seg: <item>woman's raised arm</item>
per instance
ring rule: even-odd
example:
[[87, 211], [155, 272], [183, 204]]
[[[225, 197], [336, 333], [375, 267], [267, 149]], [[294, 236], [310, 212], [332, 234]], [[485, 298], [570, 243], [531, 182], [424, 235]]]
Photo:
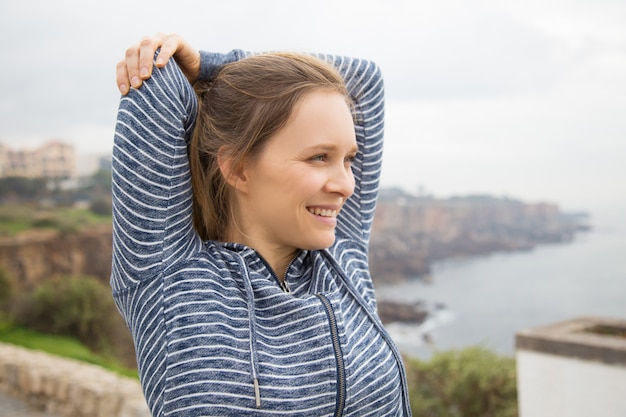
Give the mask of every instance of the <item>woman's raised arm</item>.
[[120, 101], [115, 132], [112, 165], [113, 223], [113, 250], [112, 283], [114, 289], [120, 290], [141, 281], [161, 274], [165, 259], [169, 265], [186, 250], [190, 250], [193, 242], [197, 239], [193, 230], [191, 216], [191, 190], [189, 168], [187, 158], [187, 140], [192, 132], [197, 110], [197, 99], [192, 87], [176, 63], [172, 59], [166, 66], [154, 70], [151, 77], [144, 81], [141, 89], [133, 89]]
[[[192, 223], [192, 192], [187, 147], [194, 128], [198, 105], [197, 97], [188, 79], [189, 67], [182, 68], [178, 64], [179, 55], [171, 51], [194, 56], [186, 43], [176, 43], [178, 38], [174, 37], [169, 52], [158, 51], [153, 53], [151, 64], [143, 64], [143, 57], [155, 47], [166, 46], [158, 39], [149, 45], [143, 42], [132, 48], [135, 52], [126, 54], [131, 57], [117, 66], [117, 80], [124, 82], [124, 74], [132, 74], [131, 67], [149, 65], [150, 76], [142, 80], [140, 88], [132, 88], [120, 100], [113, 152], [113, 270], [112, 281], [114, 288], [119, 290], [159, 275], [165, 265], [170, 265], [199, 247], [201, 243]], [[196, 53], [202, 65], [195, 68], [195, 59], [192, 64], [196, 78], [207, 79], [226, 63], [240, 58], [244, 52], [234, 51], [228, 54], [210, 53]]]
[[382, 75], [378, 66], [371, 61], [344, 57], [320, 56], [333, 64], [339, 70], [343, 77], [354, 103], [356, 137], [359, 149], [352, 166], [355, 182], [355, 192], [346, 202], [338, 218], [337, 236], [357, 239], [367, 244], [370, 236], [378, 192], [382, 161], [384, 126], [384, 87]]

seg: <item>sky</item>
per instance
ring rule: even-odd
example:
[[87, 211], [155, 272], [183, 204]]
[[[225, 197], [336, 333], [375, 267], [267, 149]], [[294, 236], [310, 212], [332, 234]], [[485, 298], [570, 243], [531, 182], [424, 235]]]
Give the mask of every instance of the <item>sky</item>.
[[473, 194], [504, 196], [528, 202], [552, 202], [567, 210], [626, 209], [626, 53], [626, 3], [622, 0], [331, 0], [300, 1], [227, 0], [217, 1], [146, 1], [0, 0], [0, 142], [16, 148], [35, 147], [48, 140], [57, 139], [74, 144], [79, 155], [110, 154], [119, 95], [115, 83], [115, 64], [123, 57], [125, 49], [145, 35], [160, 32], [180, 34], [198, 49], [224, 52], [237, 48], [254, 51], [283, 50], [337, 53], [376, 60], [384, 74], [386, 90], [386, 140], [382, 184], [439, 197]]

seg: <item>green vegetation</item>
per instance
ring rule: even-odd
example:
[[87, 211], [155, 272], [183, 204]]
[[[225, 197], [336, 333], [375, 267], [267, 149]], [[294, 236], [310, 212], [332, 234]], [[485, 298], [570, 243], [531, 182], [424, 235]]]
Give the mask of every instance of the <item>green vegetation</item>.
[[110, 207], [110, 202], [107, 210], [106, 202], [98, 199], [97, 212], [91, 209], [73, 208], [63, 207], [47, 209], [41, 208], [26, 204], [0, 205], [0, 236], [14, 236], [22, 232], [33, 229], [40, 229], [55, 230], [66, 233], [79, 230], [86, 227], [103, 224], [110, 224], [111, 220]]
[[30, 291], [18, 292], [7, 273], [0, 269], [0, 293], [13, 295], [0, 297], [0, 341], [14, 344], [96, 364], [127, 376], [137, 376], [134, 349], [129, 331], [122, 319], [112, 299], [109, 286], [92, 277], [54, 277]]
[[96, 350], [105, 351], [109, 348], [107, 336], [115, 331], [113, 327], [116, 323], [112, 320], [115, 316], [110, 313], [116, 313], [114, 304], [109, 289], [95, 278], [87, 277], [58, 277], [50, 280], [40, 285], [32, 292], [22, 297], [16, 316], [16, 320], [32, 329], [57, 334], [73, 336]]
[[42, 178], [7, 177], [9, 178], [0, 178], [0, 195], [2, 196], [14, 198], [33, 198], [33, 196], [40, 196], [49, 194], [46, 180]]
[[74, 359], [93, 364], [98, 365], [124, 376], [138, 378], [137, 370], [124, 366], [115, 359], [95, 353], [77, 339], [66, 336], [48, 334], [34, 331], [21, 326], [14, 325], [0, 317], [0, 341], [36, 350], [40, 350], [52, 354], [63, 357]]
[[428, 362], [410, 358], [406, 362], [411, 404], [413, 415], [427, 417], [518, 417], [516, 371], [514, 358], [500, 356], [484, 347], [475, 346], [460, 350], [437, 352]]
[[0, 236], [12, 236], [33, 228], [57, 230], [64, 233], [71, 232], [93, 225], [111, 222], [111, 172], [106, 170], [99, 170], [90, 177], [82, 178], [70, 187], [64, 187], [59, 180], [48, 180], [40, 178], [30, 178], [16, 177], [0, 178]]

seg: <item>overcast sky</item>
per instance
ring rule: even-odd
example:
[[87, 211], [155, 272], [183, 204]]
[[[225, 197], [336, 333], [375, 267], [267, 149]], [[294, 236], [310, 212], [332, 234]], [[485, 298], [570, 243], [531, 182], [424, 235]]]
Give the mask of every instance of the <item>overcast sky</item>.
[[113, 70], [126, 47], [147, 33], [176, 31], [200, 49], [227, 51], [233, 48], [261, 51], [281, 49], [345, 54], [377, 60], [384, 72], [387, 96], [387, 126], [383, 185], [398, 185], [414, 193], [420, 188], [439, 197], [473, 193], [503, 195], [528, 201], [551, 201], [568, 210], [626, 206], [626, 2], [622, 0], [427, 0], [357, 0], [273, 1], [251, 0], [195, 1], [57, 1], [0, 0], [0, 141], [15, 147], [35, 146], [51, 138], [75, 143], [78, 153], [110, 153], [118, 99]]

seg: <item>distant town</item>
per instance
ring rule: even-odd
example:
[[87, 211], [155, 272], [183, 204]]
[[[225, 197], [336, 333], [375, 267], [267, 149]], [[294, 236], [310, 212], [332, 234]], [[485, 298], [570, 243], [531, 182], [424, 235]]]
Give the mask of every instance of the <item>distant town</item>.
[[72, 181], [83, 175], [90, 175], [100, 169], [110, 170], [111, 155], [90, 156], [78, 155], [75, 150], [74, 146], [59, 140], [50, 140], [34, 148], [17, 148], [0, 143], [0, 178], [16, 177], [64, 180]]

